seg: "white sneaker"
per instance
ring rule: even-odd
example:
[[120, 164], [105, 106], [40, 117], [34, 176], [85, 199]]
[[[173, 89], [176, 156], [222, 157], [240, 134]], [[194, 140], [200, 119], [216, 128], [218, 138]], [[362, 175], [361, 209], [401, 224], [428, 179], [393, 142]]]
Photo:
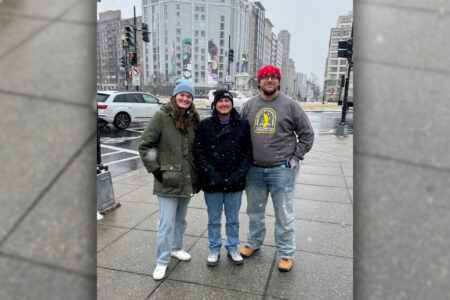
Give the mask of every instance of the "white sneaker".
[[187, 261], [191, 259], [191, 255], [185, 251], [183, 250], [178, 250], [180, 251], [175, 251], [171, 252], [171, 256], [183, 261]]
[[164, 278], [167, 266], [165, 266], [157, 265], [153, 273], [153, 279], [156, 280], [160, 280]]
[[234, 264], [239, 265], [243, 263], [243, 259], [239, 252], [236, 250], [237, 251], [232, 251], [227, 254], [232, 260]]
[[207, 265], [211, 267], [217, 266], [220, 255], [220, 253], [218, 252], [211, 252], [208, 256], [207, 261]]

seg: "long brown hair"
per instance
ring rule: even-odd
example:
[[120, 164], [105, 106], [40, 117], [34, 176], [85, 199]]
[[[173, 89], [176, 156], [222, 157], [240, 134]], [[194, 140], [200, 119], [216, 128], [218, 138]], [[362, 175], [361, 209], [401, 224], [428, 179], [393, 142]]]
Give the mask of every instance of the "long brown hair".
[[193, 100], [192, 101], [191, 106], [187, 109], [185, 110], [184, 114], [183, 114], [181, 109], [177, 106], [175, 99], [176, 95], [170, 98], [170, 100], [175, 112], [176, 122], [176, 127], [185, 133], [189, 130], [188, 129], [191, 125], [191, 119], [193, 119], [193, 127], [196, 132], [200, 122], [200, 117], [198, 112], [195, 107]]

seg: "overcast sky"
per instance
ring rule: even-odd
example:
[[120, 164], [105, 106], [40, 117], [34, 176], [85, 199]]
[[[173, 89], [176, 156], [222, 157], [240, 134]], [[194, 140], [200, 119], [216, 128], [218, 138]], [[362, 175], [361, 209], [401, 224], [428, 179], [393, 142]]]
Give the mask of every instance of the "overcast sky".
[[[353, 0], [260, 0], [265, 9], [266, 18], [269, 18], [274, 26], [273, 31], [275, 34], [284, 29], [289, 31], [291, 35], [290, 50], [290, 56], [295, 62], [296, 72], [302, 72], [308, 74], [313, 71], [318, 77], [320, 86], [323, 87], [323, 79], [325, 71], [325, 63], [328, 52], [328, 46], [330, 33], [330, 29], [336, 26], [339, 15], [344, 15], [353, 10]], [[141, 4], [142, 0], [102, 0], [97, 5], [97, 11], [100, 12], [108, 10], [122, 10], [122, 18], [128, 18], [133, 16], [133, 5], [136, 5], [136, 16], [142, 16]]]

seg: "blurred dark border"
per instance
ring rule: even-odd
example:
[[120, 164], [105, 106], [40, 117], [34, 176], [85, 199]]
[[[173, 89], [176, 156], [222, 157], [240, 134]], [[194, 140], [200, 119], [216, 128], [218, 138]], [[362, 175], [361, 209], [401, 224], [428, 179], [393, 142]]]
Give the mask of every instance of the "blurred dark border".
[[[450, 276], [450, 184], [450, 166], [448, 125], [450, 121], [450, 64], [448, 30], [450, 26], [450, 2], [441, 0], [419, 0], [405, 1], [372, 0], [354, 2], [355, 53], [354, 158], [355, 278], [354, 299], [448, 299]], [[96, 2], [87, 0], [60, 3], [53, 0], [30, 3], [19, 0], [3, 0], [0, 9], [2, 44], [0, 58], [0, 94], [4, 115], [0, 124], [5, 133], [1, 135], [2, 174], [0, 178], [3, 239], [0, 245], [0, 299], [26, 299], [45, 294], [45, 299], [95, 299], [95, 256], [96, 234], [95, 207], [96, 196], [95, 149], [95, 114], [93, 110], [96, 77], [95, 44]], [[37, 36], [43, 40], [34, 47], [27, 47]], [[51, 249], [65, 249], [68, 255], [59, 255]], [[35, 126], [40, 126], [40, 139], [36, 139]], [[8, 217], [14, 215], [21, 217], [12, 222]], [[25, 26], [20, 22], [30, 22], [30, 26]], [[19, 34], [30, 35], [20, 39]], [[50, 62], [43, 66], [42, 61]]]

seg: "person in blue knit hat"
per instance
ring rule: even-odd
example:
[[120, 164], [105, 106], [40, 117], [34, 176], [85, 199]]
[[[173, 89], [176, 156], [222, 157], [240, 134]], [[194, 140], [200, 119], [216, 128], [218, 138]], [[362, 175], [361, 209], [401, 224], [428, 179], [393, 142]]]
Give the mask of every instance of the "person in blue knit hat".
[[190, 260], [191, 255], [182, 249], [183, 236], [186, 228], [186, 222], [185, 218], [189, 201], [194, 194], [199, 192], [197, 181], [197, 168], [194, 164], [193, 146], [197, 129], [200, 122], [200, 118], [193, 102], [195, 92], [191, 82], [185, 79], [178, 79], [170, 101], [164, 104], [154, 115], [142, 135], [139, 147], [139, 153], [148, 172], [154, 174], [153, 194], [157, 195], [159, 210], [159, 216], [157, 240], [157, 256], [156, 267], [153, 273], [153, 279], [158, 280], [163, 279], [172, 256], [183, 261]]

